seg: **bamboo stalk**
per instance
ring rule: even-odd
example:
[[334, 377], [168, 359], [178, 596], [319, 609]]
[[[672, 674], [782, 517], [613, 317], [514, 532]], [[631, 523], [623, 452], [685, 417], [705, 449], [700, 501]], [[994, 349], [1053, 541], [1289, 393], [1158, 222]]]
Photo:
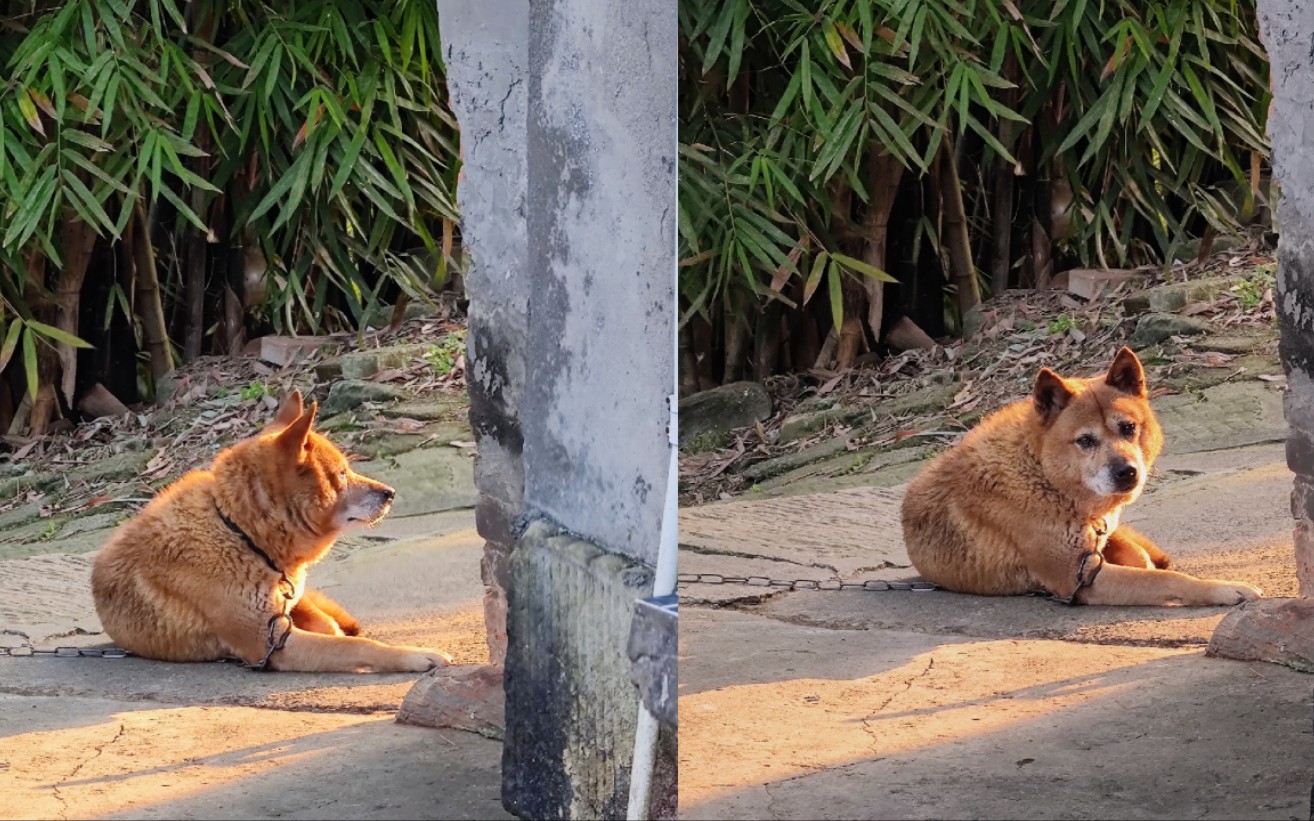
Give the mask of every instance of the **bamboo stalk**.
[[139, 199], [134, 205], [133, 226], [129, 233], [135, 273], [134, 279], [136, 311], [142, 322], [151, 362], [152, 377], [156, 382], [175, 367], [169, 345], [154, 253], [150, 240], [149, 224], [144, 210]]
[[[1008, 288], [1012, 261], [1012, 249], [1011, 245], [1015, 182], [1013, 164], [1002, 157], [996, 157], [994, 169], [991, 270], [991, 295], [998, 295]], [[1005, 117], [1000, 117], [998, 123], [998, 140], [1006, 149], [1012, 145], [1015, 132], [1014, 121]], [[1003, 78], [1016, 84], [1018, 69], [1015, 55], [1010, 51], [1006, 56], [1001, 71]], [[1016, 87], [1004, 91], [1004, 104], [1011, 109], [1016, 109], [1017, 93]]]
[[[888, 223], [904, 172], [902, 164], [879, 146], [873, 146], [869, 167], [869, 189], [871, 200], [868, 206], [862, 229], [864, 242], [863, 261], [882, 271], [887, 270]], [[863, 286], [867, 296], [867, 323], [875, 340], [881, 339], [885, 283], [874, 278], [864, 277]]]
[[[24, 401], [29, 407], [29, 414], [24, 420], [29, 434], [35, 436], [44, 435], [57, 410], [57, 399], [53, 386], [53, 382], [58, 371], [58, 358], [48, 346], [37, 344], [36, 349], [37, 375], [37, 389], [35, 395], [27, 392]], [[53, 324], [56, 311], [56, 306], [48, 285], [49, 273], [48, 259], [40, 249], [34, 248], [26, 257], [26, 283], [31, 295], [29, 305], [35, 318], [48, 324]]]
[[727, 300], [723, 313], [723, 328], [725, 352], [725, 376], [723, 381], [727, 383], [739, 381], [743, 375], [743, 364], [746, 334], [744, 324], [740, 321]]
[[[55, 327], [73, 336], [79, 336], [80, 295], [97, 236], [92, 226], [80, 220], [69, 218], [64, 221], [61, 231], [61, 238], [65, 261], [54, 290], [55, 304]], [[60, 389], [68, 406], [72, 408], [77, 372], [77, 355], [74, 346], [58, 341], [56, 349], [60, 373]]]
[[[200, 356], [203, 344], [207, 262], [207, 234], [180, 217], [179, 222], [185, 233], [185, 262], [183, 272], [185, 303], [185, 317], [183, 343], [183, 361], [191, 361]], [[217, 19], [213, 2], [190, 2], [185, 9], [198, 42], [213, 42]], [[193, 170], [201, 179], [211, 179], [211, 133], [203, 120], [195, 135], [195, 145], [203, 155], [187, 159]], [[194, 185], [190, 192], [190, 207], [193, 212], [204, 219], [205, 190]], [[191, 51], [191, 57], [202, 70], [208, 71], [212, 58], [209, 51], [195, 46]]]
[[957, 300], [960, 313], [964, 315], [981, 300], [972, 257], [968, 224], [965, 217], [961, 186], [956, 164], [952, 137], [946, 133], [940, 148], [939, 165], [939, 177], [943, 215], [941, 241], [947, 246], [950, 256], [952, 278], [957, 290]]

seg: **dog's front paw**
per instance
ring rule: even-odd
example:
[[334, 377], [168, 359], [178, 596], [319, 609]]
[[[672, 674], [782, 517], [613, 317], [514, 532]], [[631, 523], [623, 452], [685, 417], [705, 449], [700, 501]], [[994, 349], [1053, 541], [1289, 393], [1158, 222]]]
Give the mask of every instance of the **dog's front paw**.
[[1214, 604], [1227, 606], [1234, 605], [1247, 601], [1262, 597], [1262, 589], [1244, 582], [1226, 581], [1215, 581], [1214, 586]]
[[406, 653], [402, 660], [402, 669], [407, 672], [425, 672], [437, 667], [447, 666], [452, 663], [452, 658], [447, 654], [440, 651], [425, 648], [407, 647], [402, 649]]

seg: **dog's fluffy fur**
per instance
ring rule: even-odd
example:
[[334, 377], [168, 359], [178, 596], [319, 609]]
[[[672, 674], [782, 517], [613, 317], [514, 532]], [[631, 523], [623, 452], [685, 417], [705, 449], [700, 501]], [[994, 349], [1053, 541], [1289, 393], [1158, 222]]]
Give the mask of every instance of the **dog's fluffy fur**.
[[[958, 444], [935, 460], [910, 483], [902, 508], [902, 523], [909, 556], [924, 578], [950, 590], [984, 595], [1011, 595], [1042, 591], [1087, 604], [1156, 605], [1231, 605], [1261, 595], [1257, 588], [1241, 582], [1204, 580], [1166, 569], [1170, 559], [1145, 536], [1118, 522], [1125, 506], [1140, 497], [1147, 475], [1162, 446], [1162, 433], [1149, 401], [1142, 366], [1133, 352], [1123, 347], [1105, 375], [1087, 379], [1066, 379], [1045, 368], [1037, 377], [1031, 399], [1013, 403], [986, 418]], [[1102, 552], [1105, 564], [1088, 559], [1081, 585], [1084, 554]]]
[[290, 616], [294, 624], [285, 646], [270, 657], [269, 666], [278, 670], [348, 672], [423, 671], [449, 661], [443, 653], [423, 648], [392, 646], [358, 636], [360, 627], [344, 608], [319, 592], [305, 590], [306, 573], [347, 526], [374, 523], [388, 512], [395, 492], [390, 487], [355, 473], [342, 453], [325, 438], [311, 430], [317, 405], [304, 409], [299, 391], [283, 401], [275, 420], [261, 433], [219, 453], [210, 469], [190, 472], [168, 487], [111, 537], [96, 559], [91, 582], [97, 611], [110, 638], [133, 653], [149, 658], [173, 661], [202, 661], [233, 657], [255, 664], [267, 654], [270, 619], [285, 609], [279, 575], [222, 520], [221, 512], [269, 556], [295, 587]]

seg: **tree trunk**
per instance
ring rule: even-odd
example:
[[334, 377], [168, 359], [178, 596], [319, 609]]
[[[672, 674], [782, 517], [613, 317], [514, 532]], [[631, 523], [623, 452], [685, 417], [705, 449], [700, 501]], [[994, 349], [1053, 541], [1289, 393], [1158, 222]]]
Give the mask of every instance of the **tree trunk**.
[[[1031, 224], [1031, 250], [1036, 288], [1041, 290], [1050, 288], [1053, 276], [1052, 250], [1053, 236], [1053, 181], [1056, 174], [1062, 176], [1061, 158], [1057, 158], [1050, 166], [1038, 161], [1034, 176], [1033, 202], [1034, 212]], [[1038, 150], [1046, 138], [1057, 133], [1058, 107], [1062, 105], [1062, 89], [1060, 89], [1057, 102], [1046, 105], [1037, 117], [1038, 125], [1035, 134]], [[1043, 151], [1037, 150], [1037, 156], [1043, 155]]]
[[680, 393], [682, 397], [694, 394], [700, 391], [696, 356], [693, 348], [692, 335], [687, 324], [678, 331], [678, 344], [680, 355]]
[[[1011, 244], [1015, 186], [1013, 165], [1003, 158], [997, 157], [994, 164], [993, 217], [992, 223], [993, 241], [991, 256], [991, 295], [998, 295], [1008, 288], [1012, 261], [1012, 251]], [[998, 123], [998, 140], [1005, 148], [1013, 151], [1015, 124], [1012, 120], [1001, 117]], [[1010, 51], [1005, 57], [1001, 72], [1004, 80], [1017, 83], [1017, 65], [1015, 55]], [[1012, 109], [1016, 108], [1018, 94], [1016, 87], [1003, 91], [1004, 104]]]
[[[50, 346], [35, 341], [37, 380], [36, 395], [26, 394], [29, 411], [24, 423], [31, 436], [43, 436], [50, 422], [57, 413], [58, 403], [53, 384], [59, 369], [57, 356]], [[45, 254], [37, 248], [27, 254], [26, 263], [27, 293], [31, 295], [28, 303], [34, 317], [39, 321], [52, 325], [56, 322], [57, 306], [48, 287], [49, 265]], [[29, 328], [25, 333], [33, 333]]]
[[[186, 308], [183, 345], [183, 361], [192, 361], [201, 355], [203, 342], [208, 242], [207, 234], [180, 218], [179, 223], [185, 226], [185, 244], [184, 291]], [[197, 41], [208, 43], [214, 40], [216, 18], [213, 2], [188, 2], [187, 10]], [[202, 179], [210, 180], [212, 162], [211, 135], [203, 119], [196, 130], [194, 143], [204, 155], [188, 159], [193, 171]], [[192, 186], [189, 206], [195, 214], [205, 219], [206, 192], [198, 186]], [[191, 57], [200, 68], [208, 72], [213, 55], [208, 50], [197, 47], [192, 49]]]
[[[80, 294], [97, 237], [95, 230], [91, 225], [71, 217], [65, 220], [61, 230], [61, 243], [65, 258], [65, 264], [54, 289], [55, 309], [55, 327], [73, 336], [79, 336]], [[55, 347], [60, 371], [60, 388], [67, 406], [72, 407], [73, 403], [77, 371], [77, 351], [72, 345], [58, 342]]]
[[709, 389], [719, 384], [715, 378], [713, 370], [713, 347], [714, 329], [711, 322], [704, 319], [698, 315], [694, 315], [690, 320], [688, 326], [691, 334], [695, 371], [700, 390]]
[[[879, 270], [887, 271], [888, 223], [904, 171], [901, 163], [877, 145], [872, 150], [868, 172], [870, 200], [862, 228], [864, 244], [863, 261]], [[870, 277], [864, 277], [863, 286], [867, 296], [867, 321], [875, 340], [881, 339], [884, 298], [884, 282]]]
[[152, 377], [157, 382], [165, 374], [173, 370], [174, 365], [168, 339], [155, 259], [150, 239], [149, 224], [145, 212], [139, 200], [134, 206], [134, 213], [129, 234], [135, 272], [135, 311], [142, 321], [145, 339], [150, 356]]
[[[777, 373], [778, 367], [781, 330], [781, 314], [782, 304], [773, 298], [763, 308], [758, 320], [755, 338], [754, 379], [759, 382]], [[727, 377], [726, 382], [732, 381]]]
[[861, 317], [867, 292], [859, 285], [847, 277], [843, 284], [842, 293], [844, 317], [841, 325], [836, 353], [836, 370], [846, 370], [852, 367], [865, 342], [865, 331]]
[[725, 374], [724, 382], [729, 383], [740, 381], [743, 376], [743, 365], [746, 336], [744, 324], [740, 321], [738, 316], [727, 304], [723, 312], [723, 328], [725, 352], [724, 370]]
[[980, 293], [972, 257], [968, 224], [965, 217], [961, 186], [955, 160], [954, 146], [950, 135], [946, 134], [941, 144], [938, 160], [942, 211], [941, 241], [949, 250], [952, 276], [957, 292], [957, 303], [961, 315], [965, 315], [971, 308], [980, 303]]
[[[204, 315], [206, 259], [205, 237], [193, 226], [187, 225], [186, 232], [186, 250], [183, 282], [184, 282], [185, 305], [183, 357], [184, 361], [194, 360], [201, 355], [204, 327]], [[196, 205], [196, 197], [194, 193], [191, 204]]]
[[[791, 324], [790, 334], [791, 360], [793, 371], [805, 371], [812, 367], [821, 351], [821, 341], [813, 311], [804, 306], [790, 313], [788, 320]], [[796, 300], [801, 306], [803, 287], [799, 282], [795, 289]]]
[[[844, 277], [842, 284], [842, 317], [836, 348], [835, 368], [841, 370], [851, 368], [863, 343], [864, 329], [863, 318], [867, 305], [866, 289], [850, 277]], [[852, 225], [852, 191], [842, 179], [837, 178], [830, 183], [832, 207], [831, 214], [831, 234], [844, 251], [848, 251], [846, 243], [861, 238], [854, 231]], [[819, 360], [819, 367], [825, 367]]]

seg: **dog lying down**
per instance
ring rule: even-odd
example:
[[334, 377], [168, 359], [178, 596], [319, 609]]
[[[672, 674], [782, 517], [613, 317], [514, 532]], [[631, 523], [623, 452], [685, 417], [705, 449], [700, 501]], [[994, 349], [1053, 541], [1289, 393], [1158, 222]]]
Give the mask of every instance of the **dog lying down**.
[[1243, 582], [1207, 580], [1168, 570], [1169, 559], [1150, 539], [1119, 522], [1124, 508], [1141, 495], [1147, 475], [1162, 446], [1162, 433], [1149, 401], [1143, 369], [1133, 351], [1123, 347], [1104, 376], [1069, 380], [1043, 368], [1037, 376], [1031, 398], [1008, 405], [985, 419], [958, 444], [932, 461], [910, 484], [902, 506], [902, 525], [909, 557], [923, 577], [948, 590], [984, 595], [1012, 595], [1044, 591], [1065, 602], [1114, 605], [1231, 605], [1260, 596], [1262, 591]]
[[360, 625], [336, 602], [305, 587], [306, 572], [347, 528], [377, 522], [390, 510], [394, 489], [355, 473], [341, 451], [312, 429], [317, 405], [304, 409], [299, 391], [284, 399], [274, 421], [261, 433], [220, 452], [210, 469], [191, 471], [163, 491], [110, 538], [95, 560], [91, 584], [97, 612], [111, 640], [143, 658], [191, 662], [237, 658], [254, 667], [293, 671], [379, 672], [424, 671], [450, 661], [443, 652], [423, 648], [387, 645], [358, 635]]

